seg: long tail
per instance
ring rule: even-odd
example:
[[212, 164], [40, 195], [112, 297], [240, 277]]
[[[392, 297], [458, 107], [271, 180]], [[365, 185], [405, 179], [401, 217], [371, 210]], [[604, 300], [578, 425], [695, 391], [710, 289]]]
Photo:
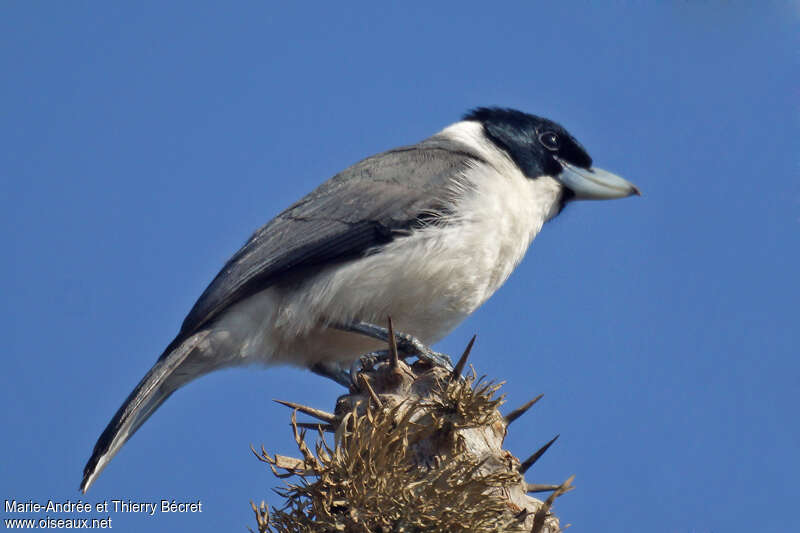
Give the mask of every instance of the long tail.
[[208, 332], [204, 331], [179, 342], [173, 342], [140, 382], [121, 406], [100, 436], [84, 469], [80, 490], [85, 493], [105, 467], [124, 444], [166, 399], [181, 386], [207, 372], [205, 369], [192, 368], [192, 364], [184, 365], [190, 355], [202, 340], [207, 336]]

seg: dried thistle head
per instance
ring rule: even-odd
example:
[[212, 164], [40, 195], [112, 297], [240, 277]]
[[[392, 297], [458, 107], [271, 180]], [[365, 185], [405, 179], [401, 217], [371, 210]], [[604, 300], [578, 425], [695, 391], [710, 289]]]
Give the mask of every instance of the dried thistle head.
[[449, 372], [420, 363], [410, 366], [400, 363], [380, 365], [363, 373], [361, 390], [338, 399], [335, 415], [302, 408], [335, 430], [334, 445], [327, 444], [321, 424], [313, 451], [305, 442], [306, 433], [296, 422], [297, 408], [292, 416], [292, 427], [302, 460], [270, 455], [263, 450], [255, 455], [269, 464], [276, 476], [295, 478], [278, 492], [286, 501], [284, 507], [256, 510], [259, 532], [436, 532], [559, 531], [557, 519], [548, 513], [557, 490], [547, 503], [526, 496], [527, 485], [518, 469], [519, 461], [501, 447], [508, 423], [497, 410], [504, 398], [496, 395], [502, 384], [476, 378], [474, 370], [465, 378], [454, 378]]

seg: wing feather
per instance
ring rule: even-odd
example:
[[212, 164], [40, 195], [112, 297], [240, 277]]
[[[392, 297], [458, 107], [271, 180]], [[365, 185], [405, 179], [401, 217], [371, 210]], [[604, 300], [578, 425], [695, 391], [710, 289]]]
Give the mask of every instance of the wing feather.
[[283, 276], [301, 267], [328, 264], [361, 256], [373, 247], [390, 242], [430, 213], [441, 209], [442, 203], [452, 192], [452, 182], [468, 166], [481, 158], [465, 145], [434, 137], [416, 145], [389, 151], [366, 159], [341, 172], [304, 197], [254, 233], [244, 246], [229, 260], [198, 300], [186, 318], [176, 341], [187, 337], [217, 317], [230, 306], [274, 284]]

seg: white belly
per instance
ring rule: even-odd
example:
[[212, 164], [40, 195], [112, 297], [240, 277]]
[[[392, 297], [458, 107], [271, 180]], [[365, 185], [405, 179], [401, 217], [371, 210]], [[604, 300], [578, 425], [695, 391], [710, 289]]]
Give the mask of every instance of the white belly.
[[231, 364], [256, 361], [305, 365], [324, 360], [348, 361], [367, 351], [386, 347], [371, 339], [326, 328], [332, 322], [366, 321], [384, 326], [391, 315], [396, 330], [413, 335], [428, 344], [438, 341], [474, 311], [499, 288], [522, 258], [530, 243], [545, 221], [555, 214], [560, 188], [556, 181], [548, 177], [531, 180], [524, 177], [512, 166], [499, 172], [496, 167], [481, 166], [468, 171], [459, 185], [461, 191], [454, 212], [462, 214], [442, 226], [428, 226], [396, 239], [371, 255], [323, 269], [290, 289], [272, 287], [232, 307], [213, 328], [226, 339], [221, 347], [233, 355]]

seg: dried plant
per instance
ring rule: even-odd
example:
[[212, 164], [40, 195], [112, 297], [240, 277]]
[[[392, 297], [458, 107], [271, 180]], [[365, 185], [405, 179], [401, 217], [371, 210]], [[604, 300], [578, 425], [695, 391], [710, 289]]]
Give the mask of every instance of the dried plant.
[[[410, 367], [393, 355], [389, 361], [361, 371], [351, 393], [339, 399], [334, 414], [289, 402], [279, 402], [293, 409], [291, 422], [301, 459], [269, 454], [263, 448], [254, 454], [280, 478], [292, 478], [284, 488], [275, 490], [286, 503], [269, 511], [265, 503], [253, 505], [259, 533], [332, 532], [519, 532], [554, 533], [561, 530], [557, 519], [550, 512], [554, 499], [571, 489], [571, 478], [561, 485], [537, 485], [525, 483], [524, 473], [554, 441], [550, 441], [523, 463], [501, 447], [509, 425], [536, 402], [540, 396], [504, 417], [498, 411], [504, 397], [496, 395], [503, 384], [476, 377], [474, 370], [464, 378], [460, 376], [472, 343], [452, 373], [420, 361]], [[314, 426], [318, 432], [312, 451], [306, 441], [306, 429]], [[299, 411], [321, 420], [315, 424], [296, 422]], [[553, 491], [545, 503], [527, 495], [528, 492]], [[334, 432], [333, 445], [327, 443], [325, 431]]]

